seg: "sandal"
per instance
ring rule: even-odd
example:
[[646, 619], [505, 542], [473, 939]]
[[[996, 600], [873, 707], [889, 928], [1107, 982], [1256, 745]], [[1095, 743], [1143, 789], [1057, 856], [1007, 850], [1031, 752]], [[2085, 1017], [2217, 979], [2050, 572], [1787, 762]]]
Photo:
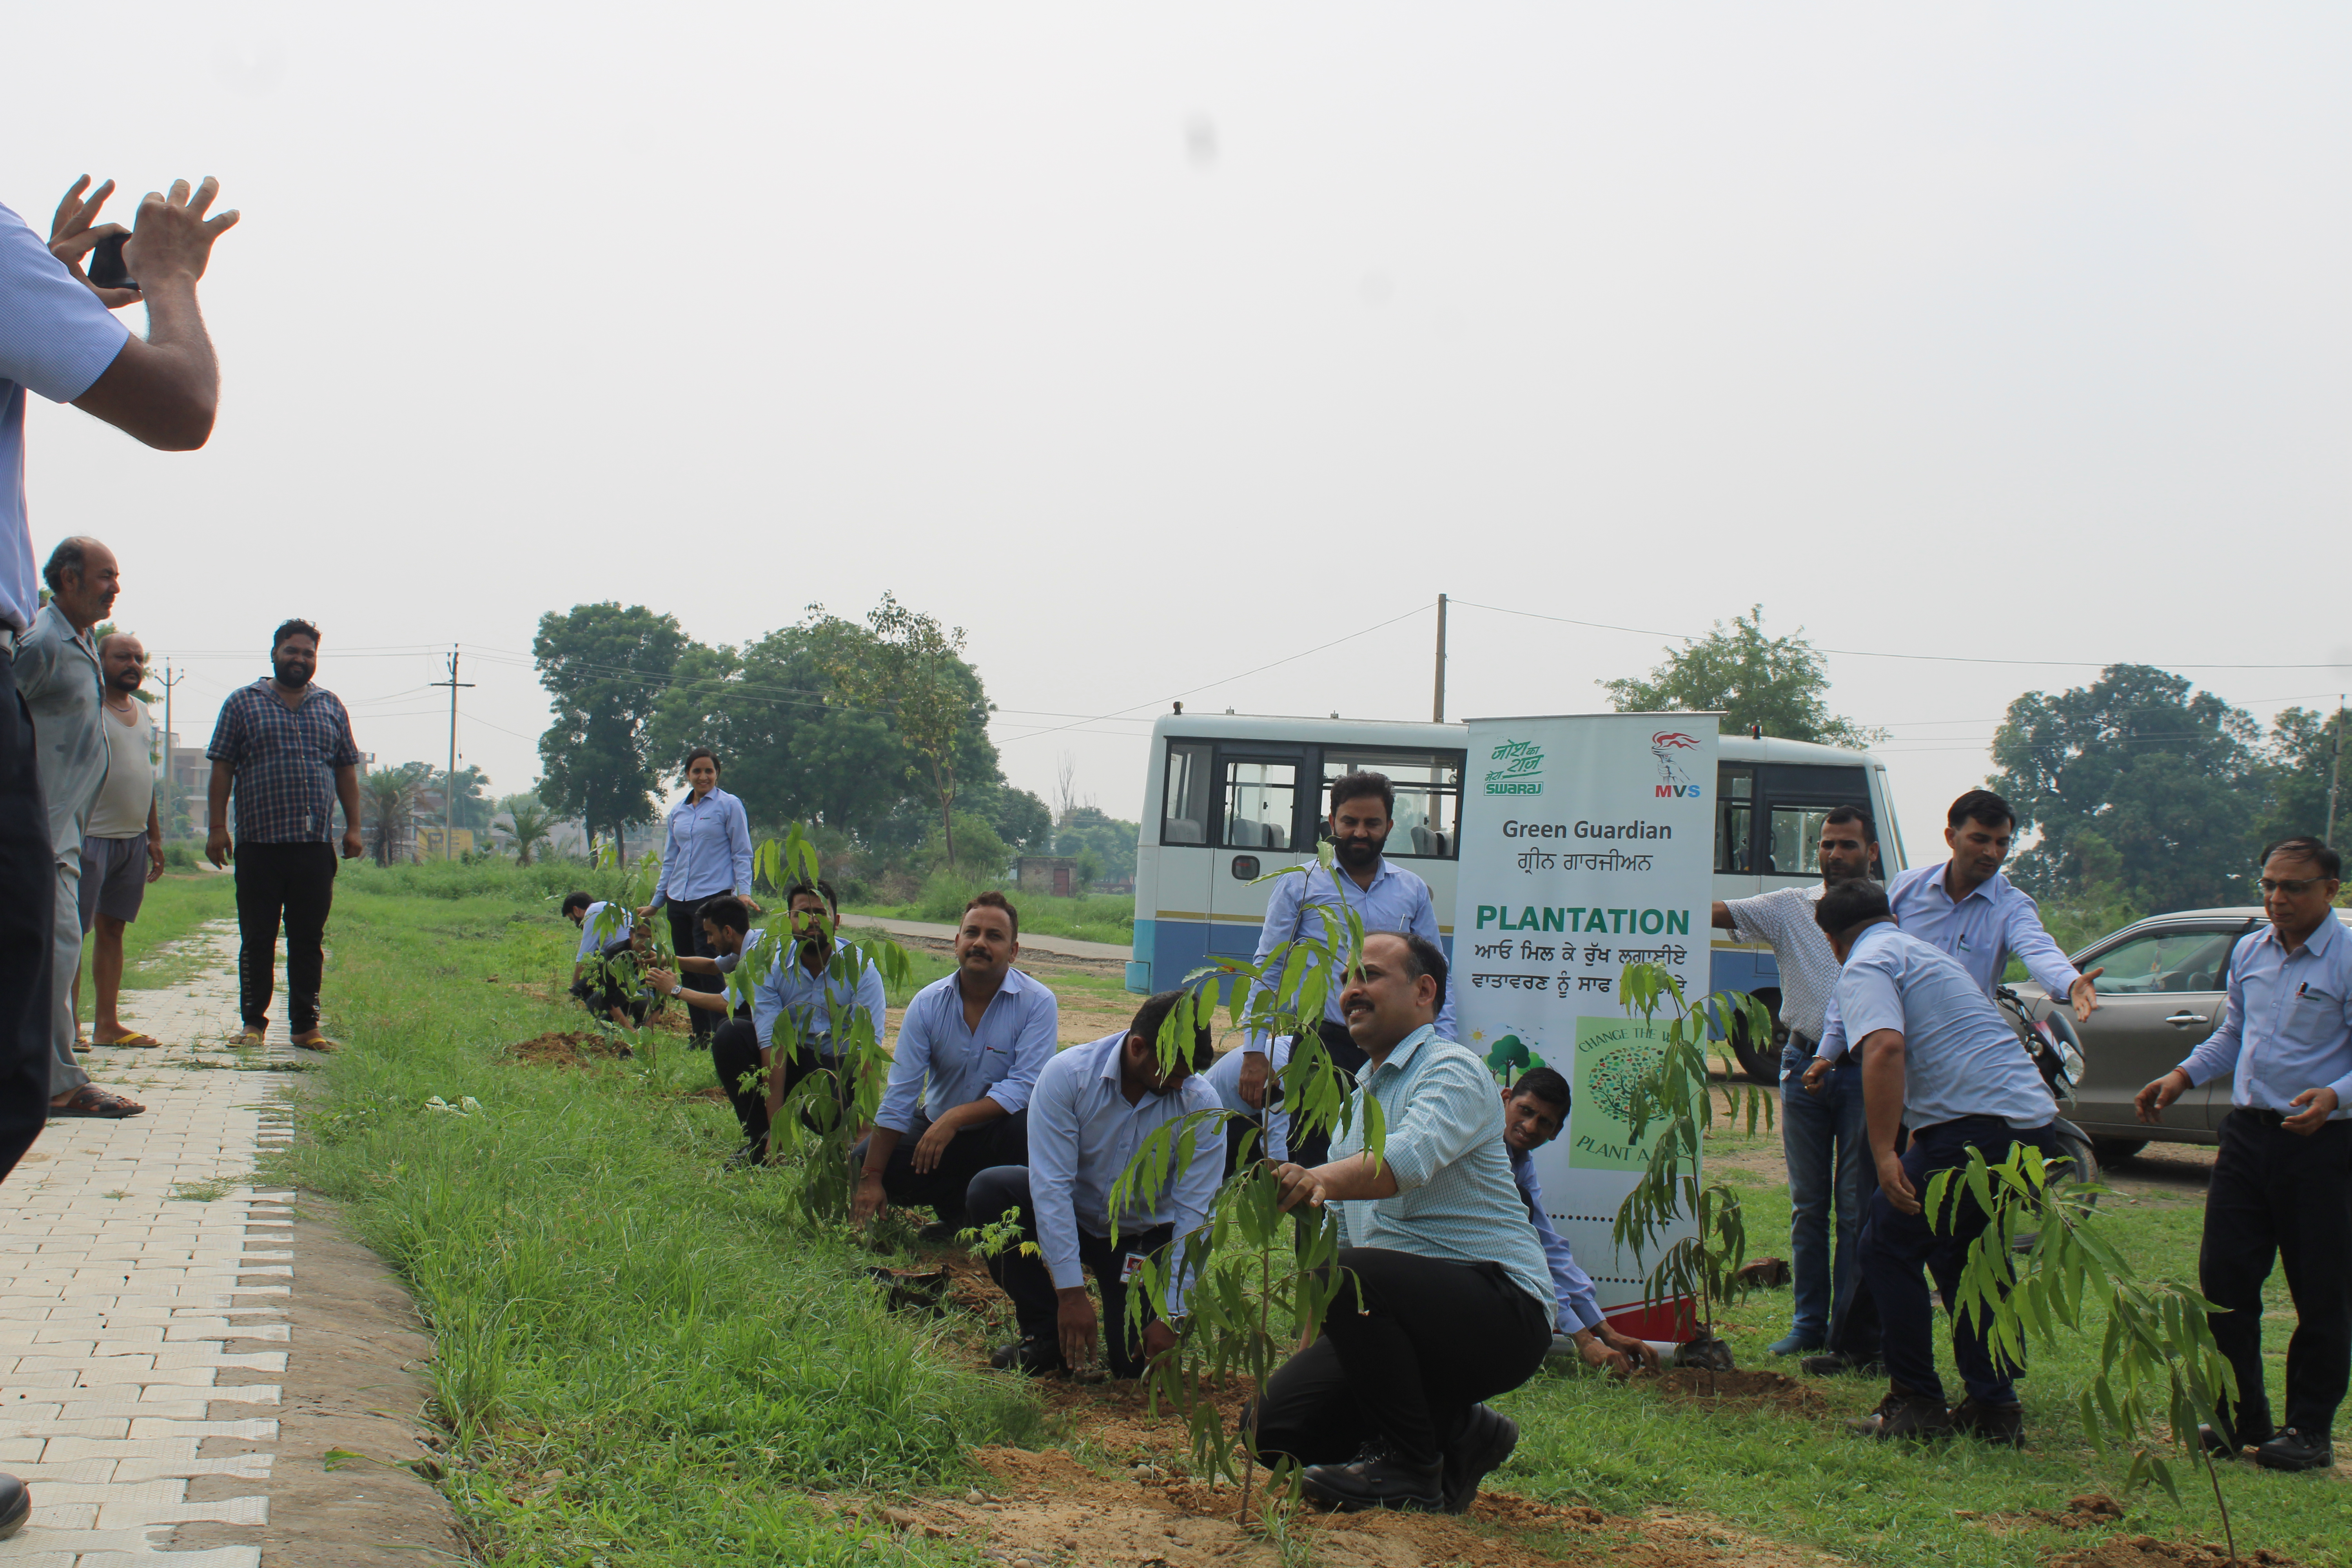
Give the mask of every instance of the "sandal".
[[298, 1048], [323, 1054], [331, 1054], [341, 1049], [340, 1044], [327, 1037], [320, 1030], [313, 1030], [290, 1037], [290, 1043]]
[[78, 1053], [88, 1054], [93, 1049], [92, 1042], [88, 1036], [78, 1036], [72, 1048]]
[[63, 1104], [51, 1104], [47, 1110], [48, 1119], [87, 1118], [120, 1120], [142, 1114], [147, 1108], [134, 1101], [86, 1084], [79, 1089]]
[[262, 1029], [247, 1026], [228, 1040], [227, 1044], [230, 1048], [242, 1048], [262, 1046], [265, 1042], [265, 1035]]
[[142, 1033], [135, 1032], [112, 1040], [96, 1041], [97, 1046], [110, 1048], [160, 1048], [163, 1043], [152, 1036]]

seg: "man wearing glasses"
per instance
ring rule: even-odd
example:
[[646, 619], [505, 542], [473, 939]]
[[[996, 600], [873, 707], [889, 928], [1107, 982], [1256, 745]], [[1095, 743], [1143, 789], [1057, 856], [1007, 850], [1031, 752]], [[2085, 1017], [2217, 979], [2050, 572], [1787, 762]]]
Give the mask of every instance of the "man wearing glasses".
[[[2146, 1086], [2135, 1100], [2138, 1118], [2152, 1125], [2186, 1089], [2231, 1072], [2232, 1110], [2223, 1121], [2210, 1183], [2200, 1259], [2200, 1289], [2222, 1310], [2209, 1318], [2214, 1339], [2237, 1377], [2238, 1399], [2217, 1408], [2217, 1428], [2200, 1429], [2209, 1450], [2233, 1458], [2250, 1445], [2262, 1467], [2295, 1471], [2332, 1468], [2331, 1426], [2352, 1369], [2352, 941], [2331, 905], [2341, 885], [2338, 851], [2307, 836], [2274, 844], [2265, 851], [2260, 881], [2268, 927], [2240, 941], [2231, 959], [2224, 1020], [2177, 1068]], [[2273, 1429], [2261, 1353], [2262, 1292], [2274, 1259], [2282, 1263], [2299, 1321], [2285, 1357], [2285, 1427]]]

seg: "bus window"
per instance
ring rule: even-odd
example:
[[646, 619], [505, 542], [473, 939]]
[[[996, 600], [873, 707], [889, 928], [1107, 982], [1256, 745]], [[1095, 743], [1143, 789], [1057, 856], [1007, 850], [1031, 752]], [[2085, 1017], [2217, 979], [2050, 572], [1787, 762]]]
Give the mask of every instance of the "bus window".
[[1318, 816], [1328, 812], [1329, 784], [1349, 773], [1377, 772], [1390, 779], [1395, 795], [1391, 831], [1383, 854], [1390, 858], [1458, 858], [1463, 752], [1380, 752], [1327, 748], [1323, 753], [1323, 794], [1318, 805]]
[[1768, 874], [1812, 876], [1820, 874], [1819, 851], [1821, 832], [1830, 807], [1799, 806], [1776, 805], [1771, 808], [1768, 862], [1762, 869]]
[[1718, 816], [1716, 839], [1716, 872], [1722, 874], [1749, 874], [1753, 869], [1752, 855], [1754, 783], [1752, 769], [1719, 764], [1717, 784]]
[[1294, 814], [1297, 769], [1296, 763], [1234, 760], [1226, 763], [1226, 799], [1225, 846], [1239, 848], [1288, 849]]
[[1161, 843], [1170, 844], [1206, 845], [1213, 790], [1211, 765], [1212, 748], [1209, 742], [1171, 742], [1168, 751]]

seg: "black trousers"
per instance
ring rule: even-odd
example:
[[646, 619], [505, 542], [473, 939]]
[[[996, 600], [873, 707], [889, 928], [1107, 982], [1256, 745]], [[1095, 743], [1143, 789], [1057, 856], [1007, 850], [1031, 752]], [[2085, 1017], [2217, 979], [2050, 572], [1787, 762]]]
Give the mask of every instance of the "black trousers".
[[[683, 900], [669, 899], [664, 906], [669, 921], [673, 949], [679, 956], [695, 955], [708, 958], [719, 956], [705, 942], [698, 911], [704, 900]], [[688, 1006], [688, 1016], [693, 1039], [708, 1046], [721, 1021], [719, 1014]], [[680, 973], [677, 978], [683, 988], [711, 993], [724, 990], [725, 977], [714, 973]]]
[[[747, 1014], [740, 1013], [718, 1026], [710, 1047], [719, 1084], [727, 1094], [747, 1141], [764, 1147], [771, 1126], [766, 1092], [756, 1081], [746, 1088], [745, 1079], [760, 1070], [760, 1051], [755, 1025]], [[835, 1059], [805, 1047], [783, 1059], [780, 1066], [783, 1094], [789, 1095], [794, 1087], [814, 1070], [835, 1066]], [[818, 1124], [803, 1111], [803, 1122], [815, 1131]]]
[[[898, 1142], [884, 1169], [883, 1183], [887, 1198], [895, 1206], [929, 1206], [941, 1222], [960, 1226], [966, 1222], [965, 1192], [975, 1175], [991, 1166], [1027, 1164], [1026, 1109], [961, 1131], [950, 1142], [938, 1164], [928, 1173], [918, 1173], [913, 1167], [913, 1152], [929, 1125], [929, 1119], [919, 1112]], [[863, 1172], [867, 1143], [861, 1140], [851, 1152], [852, 1169]]]
[[48, 1106], [53, 919], [58, 873], [38, 776], [32, 722], [16, 686], [8, 648], [0, 647], [0, 1177], [5, 1177], [43, 1131]]
[[[1344, 1075], [1342, 1083], [1351, 1085], [1369, 1059], [1367, 1053], [1355, 1044], [1345, 1025], [1327, 1018], [1318, 1025], [1318, 1035], [1327, 1050]], [[1288, 1163], [1310, 1169], [1328, 1162], [1330, 1130], [1327, 1128], [1303, 1134], [1296, 1119], [1288, 1125]]]
[[1539, 1367], [1551, 1342], [1557, 1304], [1530, 1295], [1494, 1262], [1468, 1265], [1386, 1249], [1349, 1248], [1338, 1254], [1338, 1266], [1354, 1276], [1341, 1284], [1317, 1342], [1284, 1363], [1268, 1381], [1259, 1417], [1258, 1451], [1267, 1458], [1286, 1454], [1302, 1466], [1351, 1461], [1367, 1444], [1380, 1441], [1400, 1461], [1435, 1464], [1460, 1437], [1474, 1405], [1521, 1384]]
[[337, 860], [334, 846], [325, 842], [259, 843], [246, 841], [236, 845], [234, 864], [241, 942], [239, 963], [242, 1019], [247, 1028], [264, 1029], [274, 994], [278, 939], [281, 922], [285, 932], [290, 1030], [299, 1035], [318, 1028], [323, 965], [323, 934], [331, 910]]
[[[1144, 1365], [1139, 1343], [1129, 1339], [1127, 1289], [1123, 1277], [1129, 1256], [1145, 1257], [1171, 1244], [1173, 1226], [1162, 1226], [1138, 1232], [1123, 1232], [1117, 1245], [1077, 1226], [1080, 1265], [1094, 1277], [1100, 1291], [1102, 1343], [1111, 1375], [1128, 1379], [1140, 1374]], [[1059, 1299], [1043, 1258], [1023, 1254], [1016, 1245], [987, 1259], [989, 1271], [1013, 1303], [1022, 1339], [1056, 1346]], [[1010, 1209], [1019, 1210], [1022, 1241], [1036, 1244], [1039, 1235], [1026, 1166], [1010, 1165], [986, 1168], [972, 1178], [966, 1194], [967, 1212], [975, 1224], [994, 1221]], [[1159, 1318], [1147, 1305], [1146, 1324]]]
[[2200, 1264], [2200, 1290], [2224, 1310], [2209, 1317], [2215, 1342], [2236, 1373], [2240, 1393], [2237, 1410], [2221, 1417], [2242, 1443], [2258, 1444], [2275, 1435], [2261, 1356], [2262, 1291], [2274, 1260], [2282, 1264], [2298, 1320], [2285, 1356], [2285, 1424], [2306, 1436], [2327, 1437], [2352, 1369], [2352, 1121], [2329, 1121], [2308, 1138], [2284, 1130], [2276, 1113], [2240, 1108], [2225, 1117], [2209, 1192]]
[[[1936, 1367], [1929, 1278], [1949, 1315], [1955, 1366], [1969, 1394], [1983, 1404], [2005, 1405], [2015, 1402], [2013, 1380], [2023, 1369], [1995, 1353], [1981, 1331], [1981, 1321], [1953, 1312], [1958, 1283], [1971, 1245], [1990, 1223], [1990, 1215], [1965, 1194], [1939, 1226], [1927, 1211], [1906, 1215], [1896, 1211], [1881, 1188], [1871, 1198], [1859, 1244], [1864, 1284], [1880, 1318], [1883, 1353], [1891, 1381], [1918, 1394], [1941, 1397], [1943, 1388]], [[1989, 1164], [2004, 1161], [2016, 1142], [2032, 1143], [2052, 1159], [2063, 1153], [2049, 1126], [2016, 1131], [2001, 1117], [1979, 1115], [1958, 1118], [1911, 1131], [1901, 1165], [1923, 1205], [1935, 1173], [1966, 1167], [1968, 1148], [1978, 1148]]]

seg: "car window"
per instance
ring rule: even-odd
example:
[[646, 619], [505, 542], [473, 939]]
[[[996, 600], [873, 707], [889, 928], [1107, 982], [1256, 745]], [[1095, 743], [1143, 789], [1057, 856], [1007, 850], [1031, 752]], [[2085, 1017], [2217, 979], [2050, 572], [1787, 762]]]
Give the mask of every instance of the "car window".
[[2176, 930], [2146, 933], [2128, 939], [2087, 962], [2085, 968], [2105, 966], [2096, 984], [2102, 995], [2220, 991], [2226, 987], [2226, 967], [2236, 932], [2232, 931]]

